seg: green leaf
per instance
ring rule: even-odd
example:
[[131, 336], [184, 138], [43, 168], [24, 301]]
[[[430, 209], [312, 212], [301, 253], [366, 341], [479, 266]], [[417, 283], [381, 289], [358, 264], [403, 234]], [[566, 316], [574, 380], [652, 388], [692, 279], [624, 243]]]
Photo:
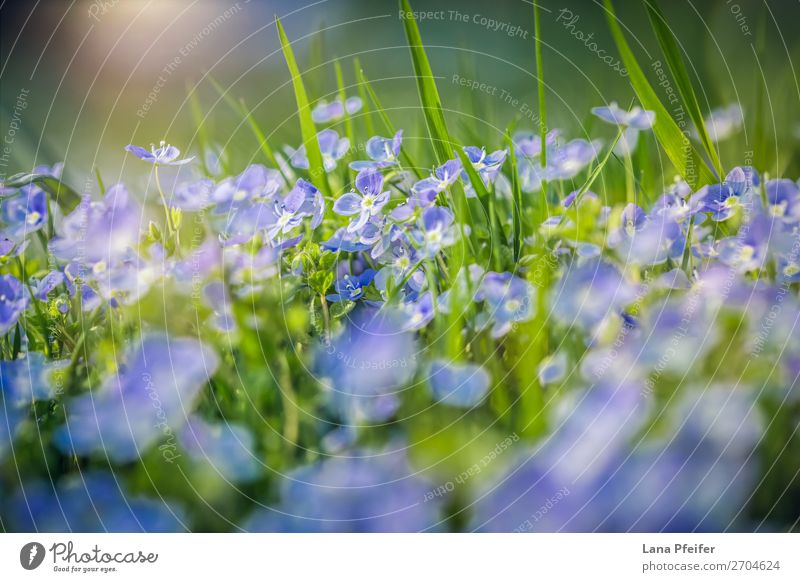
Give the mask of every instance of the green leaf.
[[[546, 140], [547, 134], [545, 85], [543, 67], [543, 60], [541, 44], [541, 33], [539, 7], [536, 1], [534, 0], [533, 4], [534, 18], [535, 40], [535, 49], [537, 72], [537, 85], [539, 117], [539, 125], [541, 145], [540, 163], [543, 170], [547, 168], [547, 155]], [[542, 204], [547, 205], [547, 182], [543, 177], [541, 190], [542, 194]]]
[[317, 132], [312, 118], [308, 97], [289, 41], [286, 35], [280, 20], [276, 18], [276, 23], [284, 55], [292, 80], [300, 122], [301, 134], [309, 163], [309, 172], [312, 182], [320, 188], [324, 195], [331, 197], [331, 193], [323, 163], [322, 156], [317, 138]]
[[512, 125], [506, 131], [505, 139], [509, 152], [509, 158], [512, 192], [512, 219], [513, 241], [512, 245], [514, 262], [518, 262], [521, 256], [522, 243], [524, 239], [522, 212], [522, 194], [518, 171], [518, 167], [515, 149], [512, 137]]
[[651, 25], [655, 33], [669, 69], [676, 83], [677, 89], [700, 136], [701, 141], [707, 154], [711, 160], [718, 176], [724, 175], [716, 147], [710, 139], [699, 104], [692, 83], [673, 33], [655, 0], [650, 0], [645, 2]]
[[454, 145], [451, 140], [447, 129], [440, 98], [435, 82], [434, 75], [427, 57], [417, 23], [416, 16], [407, 0], [400, 0], [400, 9], [407, 15], [414, 15], [413, 18], [404, 18], [403, 22], [410, 51], [419, 94], [429, 135], [439, 164], [443, 164], [450, 158]]
[[688, 137], [674, 121], [645, 76], [628, 44], [616, 18], [611, 0], [604, 0], [609, 27], [622, 59], [628, 72], [631, 84], [641, 104], [645, 109], [655, 111], [656, 117], [653, 129], [657, 139], [678, 172], [694, 190], [706, 184], [715, 183], [717, 179], [704, 160], [692, 145]]
[[[2, 187], [17, 189], [30, 184], [34, 184], [49, 194], [52, 199], [56, 201], [63, 211], [69, 212], [77, 206], [80, 202], [81, 196], [66, 184], [57, 178], [48, 174], [35, 174], [21, 173], [12, 176], [0, 183]], [[19, 194], [13, 194], [5, 198], [9, 198]]]

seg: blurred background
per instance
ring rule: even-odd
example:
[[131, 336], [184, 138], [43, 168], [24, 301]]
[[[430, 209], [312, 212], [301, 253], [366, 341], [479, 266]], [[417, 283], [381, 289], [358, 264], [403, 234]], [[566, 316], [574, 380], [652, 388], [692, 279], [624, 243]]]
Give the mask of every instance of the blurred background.
[[[39, 0], [35, 2], [3, 2], [0, 50], [0, 130], [4, 133], [0, 177], [65, 160], [65, 176], [76, 188], [91, 178], [94, 165], [102, 169], [107, 182], [126, 177], [123, 147], [130, 142], [145, 145], [165, 139], [185, 151], [197, 150], [197, 124], [186, 95], [196, 89], [204, 119], [203, 130], [229, 152], [235, 172], [258, 159], [258, 146], [240, 117], [221, 98], [208, 79], [210, 75], [238, 99], [243, 99], [276, 148], [297, 142], [299, 133], [288, 72], [281, 53], [273, 18], [279, 15], [293, 44], [313, 102], [336, 90], [332, 59], [340, 59], [348, 86], [356, 81], [352, 60], [357, 55], [397, 126], [405, 128], [410, 147], [423, 128], [397, 1], [391, 0], [194, 0]], [[704, 110], [739, 102], [748, 116], [758, 84], [766, 79], [771, 136], [794, 152], [800, 137], [797, 78], [799, 2], [679, 1], [660, 3], [690, 60]], [[421, 30], [455, 134], [459, 133], [460, 117], [478, 115], [485, 121], [484, 144], [498, 145], [500, 131], [516, 116], [520, 127], [536, 127], [531, 113], [536, 110], [532, 9], [530, 1], [417, 0], [412, 7], [423, 14]], [[629, 105], [633, 95], [627, 80], [612, 67], [618, 57], [608, 30], [601, 1], [545, 0], [542, 5], [545, 66], [551, 124], [576, 135], [587, 133], [588, 108], [613, 100]], [[616, 9], [643, 66], [661, 58], [640, 1], [616, 1]], [[753, 140], [746, 132], [727, 153], [729, 158], [741, 161]], [[797, 158], [789, 156], [785, 163], [796, 171]], [[763, 25], [763, 47], [755, 41]]]

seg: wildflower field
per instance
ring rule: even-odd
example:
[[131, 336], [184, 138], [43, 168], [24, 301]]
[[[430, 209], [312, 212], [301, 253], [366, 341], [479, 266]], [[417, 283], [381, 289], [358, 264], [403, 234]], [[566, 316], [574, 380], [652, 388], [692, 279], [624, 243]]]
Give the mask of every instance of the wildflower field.
[[[128, 116], [138, 119], [135, 134], [110, 133], [133, 181], [114, 179], [120, 171], [97, 163], [74, 180], [66, 145], [53, 158], [3, 159], [0, 199], [0, 529], [11, 532], [148, 531], [386, 532], [795, 531], [800, 527], [800, 126], [796, 38], [765, 58], [782, 27], [769, 9], [752, 2], [747, 23], [723, 1], [720, 10], [752, 61], [770, 60], [775, 80], [731, 61], [728, 73], [749, 97], [724, 99], [705, 82], [680, 40], [680, 23], [663, 2], [519, 5], [520, 20], [440, 9], [430, 2], [378, 3], [405, 40], [390, 55], [407, 65], [403, 103], [387, 107], [381, 67], [363, 67], [359, 54], [331, 44], [315, 57], [313, 28], [293, 36], [298, 16], [286, 6], [261, 34], [279, 41], [280, 72], [264, 79], [257, 95], [216, 78], [212, 62], [173, 107], [192, 128], [175, 139], [146, 115], [169, 100], [156, 88]], [[487, 44], [460, 47], [466, 57], [457, 70], [436, 70], [440, 39], [427, 28], [459, 23], [523, 44], [526, 53], [510, 70], [527, 89], [525, 97], [481, 80], [490, 63], [470, 60], [494, 50]], [[571, 92], [554, 93], [549, 82], [582, 72], [549, 68], [548, 35], [560, 35], [594, 65], [584, 76], [612, 76], [614, 91], [590, 96], [593, 103], [574, 112]], [[3, 98], [4, 137], [23, 122], [27, 96]], [[243, 3], [181, 42], [192, 48], [250, 8]], [[276, 86], [291, 94], [291, 114], [249, 107]], [[100, 25], [114, 3], [91, 3], [87, 12]], [[589, 9], [601, 16], [602, 32], [586, 30]], [[380, 39], [362, 37], [362, 57]], [[559, 128], [565, 110], [581, 122]], [[454, 104], [443, 98], [455, 89], [467, 97]], [[499, 102], [513, 109], [500, 123]], [[644, 17], [625, 24], [634, 8]]]

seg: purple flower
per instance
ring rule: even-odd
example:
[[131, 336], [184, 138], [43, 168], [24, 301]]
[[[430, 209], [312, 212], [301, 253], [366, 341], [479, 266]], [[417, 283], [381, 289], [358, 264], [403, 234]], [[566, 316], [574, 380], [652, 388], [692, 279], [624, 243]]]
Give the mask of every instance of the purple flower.
[[[527, 158], [535, 158], [540, 156], [542, 151], [542, 145], [540, 135], [529, 132], [516, 132], [513, 137], [513, 141], [517, 156]], [[557, 139], [560, 134], [559, 130], [551, 130], [545, 137], [545, 143], [548, 153], [554, 149]]]
[[[742, 108], [736, 104], [712, 110], [704, 121], [704, 124], [707, 129], [711, 142], [716, 143], [726, 139], [735, 133], [742, 127], [744, 120]], [[694, 139], [699, 139], [699, 134], [695, 128], [693, 132]]]
[[402, 141], [403, 130], [399, 130], [392, 138], [387, 138], [376, 136], [369, 139], [366, 145], [366, 152], [370, 160], [368, 161], [356, 161], [351, 163], [350, 166], [353, 170], [360, 171], [369, 168], [381, 169], [397, 165]]
[[715, 221], [724, 221], [731, 217], [745, 204], [749, 203], [754, 191], [754, 187], [757, 183], [757, 174], [754, 179], [752, 172], [748, 173], [744, 169], [736, 167], [728, 174], [724, 182], [704, 186], [691, 197], [689, 204], [693, 212], [706, 212], [711, 213], [711, 219]]
[[56, 483], [34, 480], [24, 482], [21, 489], [8, 499], [4, 507], [0, 507], [4, 516], [8, 516], [10, 527], [13, 531], [62, 533], [67, 532], [83, 533], [90, 532], [147, 532], [160, 533], [186, 531], [186, 515], [180, 504], [162, 498], [157, 500], [130, 493], [124, 486], [118, 474], [84, 470], [79, 473], [66, 476]]
[[48, 219], [47, 196], [45, 192], [34, 185], [28, 185], [19, 189], [19, 195], [3, 200], [0, 212], [4, 226], [3, 233], [12, 239], [19, 240], [25, 238], [28, 234], [38, 231], [46, 225]]
[[416, 331], [426, 326], [433, 318], [435, 314], [433, 306], [432, 297], [430, 292], [426, 292], [416, 301], [412, 301], [408, 302], [403, 305], [403, 310], [407, 318], [401, 327], [407, 331]]
[[5, 335], [15, 326], [20, 316], [25, 310], [29, 303], [28, 293], [23, 284], [14, 276], [10, 274], [0, 275], [0, 335]]
[[346, 99], [344, 106], [341, 100], [337, 99], [331, 102], [321, 101], [312, 109], [312, 119], [316, 124], [321, 124], [339, 120], [343, 117], [346, 110], [349, 115], [357, 113], [362, 107], [362, 100], [358, 97], [351, 97]]
[[33, 286], [33, 294], [35, 298], [41, 301], [48, 301], [48, 296], [55, 288], [64, 283], [65, 279], [64, 274], [60, 271], [51, 271]]
[[347, 252], [358, 252], [370, 249], [371, 245], [360, 242], [360, 233], [350, 232], [347, 227], [342, 227], [336, 231], [330, 239], [320, 244], [327, 250]]
[[434, 206], [424, 210], [420, 220], [420, 231], [416, 235], [420, 243], [420, 253], [429, 258], [435, 257], [441, 250], [454, 244], [458, 239], [458, 229], [454, 223], [453, 213], [449, 209], [439, 206]]
[[131, 145], [126, 146], [125, 150], [133, 154], [141, 160], [157, 165], [181, 165], [186, 164], [192, 161], [194, 157], [178, 160], [180, 154], [180, 150], [168, 144], [164, 141], [161, 141], [158, 149], [152, 143], [149, 151], [139, 146]]
[[248, 531], [277, 532], [417, 532], [434, 528], [439, 520], [439, 502], [433, 501], [425, 502], [425, 496], [432, 486], [417, 475], [402, 453], [364, 450], [355, 450], [347, 457], [335, 457], [322, 460], [295, 470], [282, 479], [280, 490], [280, 503], [276, 510], [266, 509], [257, 511], [243, 527]]
[[211, 197], [214, 187], [213, 181], [208, 179], [201, 179], [201, 180], [181, 182], [175, 188], [173, 194], [169, 200], [170, 206], [188, 212], [195, 212], [203, 210], [211, 204]]
[[685, 245], [686, 236], [679, 224], [667, 215], [663, 214], [654, 216], [643, 221], [638, 228], [634, 227], [632, 233], [628, 234], [626, 224], [626, 234], [618, 244], [618, 253], [621, 259], [643, 266], [649, 266], [661, 264], [671, 258], [676, 259], [682, 255]]
[[257, 479], [261, 472], [262, 464], [254, 452], [254, 439], [251, 433], [243, 426], [225, 421], [213, 424], [194, 414], [180, 432], [181, 445], [191, 459], [208, 466], [210, 470], [217, 473], [224, 479], [231, 482], [249, 482]]
[[[323, 165], [326, 172], [332, 172], [336, 167], [338, 160], [345, 156], [350, 146], [348, 138], [340, 138], [337, 132], [331, 129], [327, 129], [317, 134], [318, 141], [323, 160]], [[305, 145], [301, 145], [297, 150], [288, 149], [291, 165], [296, 168], [308, 170], [309, 166]]]
[[[485, 148], [480, 148], [472, 146], [463, 147], [463, 149], [478, 174], [487, 185], [493, 182], [498, 175], [508, 153], [505, 149], [497, 151], [487, 154]], [[469, 183], [469, 179], [465, 170], [462, 170], [461, 178], [465, 183]]]
[[358, 215], [357, 219], [351, 221], [347, 228], [348, 232], [356, 232], [366, 225], [368, 220], [373, 216], [378, 215], [389, 200], [390, 196], [389, 191], [383, 191], [383, 176], [376, 169], [366, 169], [359, 172], [356, 178], [356, 186], [360, 193], [352, 192], [344, 194], [335, 201], [333, 209], [337, 214], [344, 216]]
[[643, 110], [637, 106], [628, 111], [622, 109], [613, 101], [610, 105], [603, 107], [598, 107], [592, 108], [591, 112], [604, 121], [611, 124], [641, 130], [650, 129], [653, 125], [655, 121], [655, 112]]
[[355, 301], [361, 298], [364, 294], [364, 290], [372, 281], [375, 275], [375, 271], [371, 269], [367, 269], [359, 275], [344, 274], [341, 278], [336, 280], [334, 284], [335, 294], [326, 295], [327, 300], [334, 302], [345, 301]]
[[412, 191], [416, 193], [432, 190], [437, 192], [442, 192], [448, 188], [460, 177], [462, 169], [459, 159], [452, 159], [435, 169], [433, 174], [429, 177], [419, 181], [413, 186]]
[[772, 216], [788, 224], [795, 224], [800, 222], [800, 189], [797, 184], [787, 179], [781, 179], [779, 180], [770, 180], [765, 185], [766, 196], [768, 205], [768, 213]]
[[279, 190], [281, 183], [280, 173], [276, 170], [268, 169], [258, 164], [252, 164], [237, 177], [226, 179], [219, 183], [214, 190], [211, 198], [216, 206], [215, 213], [219, 214], [228, 213], [253, 200], [271, 200]]
[[598, 156], [601, 145], [599, 141], [595, 140], [591, 142], [581, 139], [575, 139], [558, 148], [554, 151], [553, 155], [548, 157], [548, 164], [547, 175], [548, 179], [564, 180], [573, 178]]
[[471, 408], [478, 405], [484, 398], [488, 391], [491, 379], [487, 371], [477, 364], [452, 362], [447, 360], [438, 359], [431, 362], [428, 369], [428, 380], [430, 389], [433, 396], [437, 401], [450, 406], [465, 408]]
[[[140, 345], [128, 353], [126, 364], [104, 381], [98, 390], [75, 397], [66, 404], [67, 422], [57, 430], [54, 437], [57, 447], [65, 453], [85, 456], [94, 453], [104, 453], [115, 462], [122, 463], [136, 459], [162, 440], [170, 440], [186, 421], [202, 388], [218, 367], [218, 358], [214, 352], [194, 339], [171, 339], [164, 335], [150, 335], [142, 339]], [[161, 450], [164, 456], [173, 449], [166, 447]]]
[[508, 272], [504, 273], [488, 272], [484, 277], [474, 299], [485, 302], [485, 312], [489, 320], [494, 324], [491, 331], [492, 337], [497, 338], [504, 336], [510, 331], [514, 323], [528, 321], [533, 315], [533, 302], [535, 295], [535, 289], [530, 283]]
[[129, 200], [127, 189], [121, 185], [116, 185], [109, 188], [102, 202], [92, 202], [88, 196], [84, 197], [78, 207], [60, 223], [57, 229], [59, 235], [51, 240], [49, 248], [57, 259], [68, 262], [75, 261], [88, 266], [93, 266], [101, 262], [109, 264], [127, 254], [138, 242], [140, 232], [141, 210]]
[[721, 262], [734, 268], [740, 273], [760, 270], [767, 259], [771, 237], [778, 238], [777, 225], [771, 218], [758, 212], [740, 231], [736, 236], [727, 237], [719, 241], [718, 254]]
[[627, 282], [615, 267], [599, 260], [593, 260], [579, 267], [568, 269], [553, 291], [551, 312], [555, 319], [566, 326], [577, 325], [586, 330], [592, 330], [610, 315], [617, 314], [636, 298], [637, 290], [635, 286]]
[[395, 413], [399, 405], [399, 399], [396, 392], [412, 379], [416, 368], [416, 342], [413, 334], [402, 330], [402, 319], [395, 313], [364, 306], [354, 311], [343, 330], [327, 345], [320, 346], [316, 351], [315, 368], [326, 392], [326, 399], [334, 414], [348, 422], [385, 421]]

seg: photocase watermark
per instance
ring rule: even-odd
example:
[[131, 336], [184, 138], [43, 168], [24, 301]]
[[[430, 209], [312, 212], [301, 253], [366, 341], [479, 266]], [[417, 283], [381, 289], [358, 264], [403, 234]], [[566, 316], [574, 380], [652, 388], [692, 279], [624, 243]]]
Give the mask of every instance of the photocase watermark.
[[530, 531], [534, 528], [536, 523], [542, 519], [546, 515], [562, 500], [570, 495], [570, 491], [566, 486], [559, 489], [550, 497], [528, 518], [512, 531], [515, 533], [521, 533]]
[[583, 43], [585, 47], [593, 53], [603, 62], [623, 77], [628, 77], [628, 72], [621, 62], [612, 55], [607, 53], [606, 49], [602, 47], [595, 41], [593, 32], [587, 34], [576, 26], [580, 19], [580, 15], [576, 14], [571, 10], [567, 8], [562, 8], [558, 13], [556, 17], [556, 23], [560, 23], [574, 38]]
[[460, 473], [454, 478], [425, 493], [424, 498], [424, 502], [443, 497], [454, 491], [458, 486], [463, 485], [472, 478], [478, 475], [514, 443], [518, 442], [520, 438], [516, 433], [513, 433], [497, 443], [493, 449], [479, 460]]
[[145, 388], [156, 412], [156, 417], [158, 421], [155, 427], [161, 429], [166, 439], [158, 448], [166, 462], [171, 464], [181, 456], [177, 451], [178, 449], [175, 434], [168, 422], [160, 397], [150, 374], [145, 372], [142, 376], [142, 380], [145, 384]]
[[101, 17], [108, 13], [112, 9], [121, 1], [119, 0], [96, 0], [90, 4], [87, 12], [89, 17], [93, 19], [97, 22], [101, 22]]
[[205, 40], [212, 35], [226, 22], [241, 11], [243, 4], [248, 4], [249, 0], [242, 2], [237, 2], [209, 22], [192, 37], [190, 41], [183, 45], [168, 63], [162, 68], [156, 81], [136, 113], [139, 118], [143, 119], [154, 104], [158, 101], [161, 91], [167, 84], [169, 80], [180, 67], [185, 59]]

